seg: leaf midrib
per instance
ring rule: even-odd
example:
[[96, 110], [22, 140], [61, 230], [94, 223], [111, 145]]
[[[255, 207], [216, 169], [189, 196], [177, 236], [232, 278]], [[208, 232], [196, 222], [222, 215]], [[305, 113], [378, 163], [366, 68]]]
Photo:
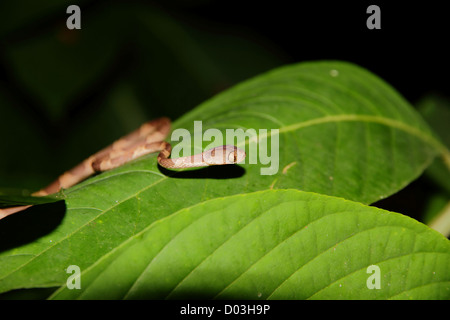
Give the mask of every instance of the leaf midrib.
[[[279, 133], [285, 133], [316, 125], [328, 123], [351, 122], [361, 122], [376, 123], [380, 124], [403, 131], [423, 141], [434, 148], [437, 152], [441, 154], [447, 163], [447, 164], [450, 171], [450, 152], [447, 147], [434, 137], [425, 132], [418, 129], [403, 122], [379, 116], [359, 114], [342, 114], [338, 115], [329, 115], [296, 123], [279, 128]], [[258, 135], [258, 140], [260, 140], [272, 136], [272, 131], [268, 131], [267, 133]], [[237, 145], [238, 146], [247, 145], [249, 142], [249, 138], [244, 142]]]
[[408, 125], [403, 122], [379, 116], [356, 114], [343, 114], [339, 115], [331, 115], [313, 119], [302, 122], [295, 123], [279, 129], [281, 133], [293, 131], [309, 126], [333, 122], [369, 122], [381, 124], [401, 130], [413, 135], [435, 147], [438, 150], [442, 152], [447, 149], [438, 141], [427, 133]]

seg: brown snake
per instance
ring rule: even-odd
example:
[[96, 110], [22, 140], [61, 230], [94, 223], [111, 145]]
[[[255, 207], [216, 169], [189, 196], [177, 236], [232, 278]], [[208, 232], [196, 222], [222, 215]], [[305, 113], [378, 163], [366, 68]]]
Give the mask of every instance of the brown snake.
[[[144, 123], [141, 127], [111, 144], [88, 158], [70, 170], [61, 175], [52, 183], [48, 186], [32, 194], [34, 196], [44, 196], [58, 192], [61, 188], [66, 189], [84, 180], [93, 174], [118, 167], [132, 160], [147, 154], [160, 151], [156, 161], [164, 168], [173, 169], [199, 167], [218, 165], [234, 164], [243, 161], [246, 156], [245, 151], [234, 146], [221, 146], [207, 150], [200, 154], [172, 159], [169, 157], [171, 153], [171, 145], [167, 142], [163, 141], [170, 131], [170, 120], [167, 118], [160, 118]], [[0, 209], [0, 219], [12, 214], [27, 209], [33, 205], [20, 206]]]

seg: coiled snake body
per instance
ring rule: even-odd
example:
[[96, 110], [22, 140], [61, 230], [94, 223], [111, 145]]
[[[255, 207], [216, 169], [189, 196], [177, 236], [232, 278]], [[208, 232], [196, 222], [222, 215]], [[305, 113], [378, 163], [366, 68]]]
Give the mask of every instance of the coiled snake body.
[[[112, 169], [120, 166], [132, 160], [147, 154], [156, 152], [160, 152], [157, 158], [159, 164], [164, 168], [173, 169], [199, 167], [218, 165], [234, 164], [243, 161], [246, 155], [244, 151], [234, 146], [225, 145], [210, 149], [196, 155], [177, 158], [173, 159], [169, 158], [171, 151], [171, 145], [167, 142], [163, 141], [170, 131], [170, 120], [167, 118], [160, 118], [145, 123], [138, 129], [116, 141], [111, 145], [101, 150], [88, 158], [75, 167], [61, 175], [52, 183], [48, 186], [32, 194], [34, 196], [45, 196], [57, 192], [62, 188], [66, 189], [78, 183], [96, 173]], [[22, 206], [0, 209], [0, 219], [12, 214], [29, 208], [31, 205]]]

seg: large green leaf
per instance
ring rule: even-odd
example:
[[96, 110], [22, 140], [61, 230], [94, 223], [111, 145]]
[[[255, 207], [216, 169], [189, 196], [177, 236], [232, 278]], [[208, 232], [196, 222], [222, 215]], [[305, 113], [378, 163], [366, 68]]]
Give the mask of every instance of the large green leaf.
[[[344, 298], [349, 299], [443, 299], [450, 298], [450, 243], [443, 236], [408, 217], [341, 199], [293, 190], [271, 190], [214, 199], [179, 211], [151, 225], [110, 252], [81, 274], [81, 290], [71, 290], [64, 286], [52, 297], [56, 299], [98, 299], [187, 298], [304, 299]], [[367, 272], [370, 265], [376, 265], [380, 271], [379, 277], [380, 289], [368, 289], [367, 282], [373, 271]]]
[[[424, 122], [404, 99], [383, 81], [362, 68], [344, 62], [310, 62], [281, 68], [254, 78], [211, 99], [174, 123], [174, 128], [186, 128], [193, 131], [193, 120], [203, 120], [203, 129], [216, 128], [223, 130], [230, 128], [279, 129], [279, 171], [273, 175], [260, 175], [260, 169], [268, 165], [246, 163], [240, 166], [212, 167], [196, 171], [176, 173], [158, 170], [155, 156], [151, 155], [110, 172], [104, 173], [66, 191], [67, 211], [62, 221], [53, 231], [30, 243], [4, 251], [0, 256], [0, 292], [23, 287], [46, 287], [64, 284], [67, 276], [64, 269], [75, 263], [83, 270], [91, 266], [131, 237], [153, 224], [160, 222], [183, 209], [214, 198], [266, 189], [292, 188], [337, 196], [367, 204], [396, 192], [418, 176], [438, 152], [447, 152]], [[260, 135], [257, 140], [260, 144], [273, 138], [269, 135]], [[8, 218], [0, 222], [7, 236]], [[252, 142], [241, 145], [248, 150]]]

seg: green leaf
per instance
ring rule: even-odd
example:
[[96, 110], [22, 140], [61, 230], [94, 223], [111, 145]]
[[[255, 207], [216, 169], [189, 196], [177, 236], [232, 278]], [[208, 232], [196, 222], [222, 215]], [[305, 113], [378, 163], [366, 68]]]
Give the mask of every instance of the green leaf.
[[[269, 129], [276, 128], [280, 130], [280, 172], [272, 177], [259, 175], [261, 165], [244, 167], [254, 183], [262, 183], [275, 188], [294, 188], [347, 198], [365, 203], [372, 203], [401, 189], [422, 173], [437, 152], [448, 153], [448, 151], [434, 135], [424, 121], [404, 99], [383, 81], [365, 70], [354, 65], [342, 62], [313, 62], [280, 68], [250, 80], [204, 103], [176, 122], [176, 127], [192, 129], [194, 120], [203, 120], [203, 130], [210, 128], [242, 128]], [[283, 174], [281, 168], [289, 168], [288, 174]]]
[[417, 103], [417, 107], [420, 113], [424, 118], [432, 127], [436, 133], [440, 136], [445, 145], [450, 146], [450, 133], [448, 129], [448, 124], [450, 120], [450, 100], [442, 95], [436, 94], [431, 94], [426, 96]]
[[[424, 98], [417, 104], [419, 112], [439, 136], [447, 148], [450, 146], [450, 132], [448, 129], [448, 125], [450, 122], [450, 100], [436, 94], [432, 95], [429, 95]], [[450, 163], [448, 158], [439, 157], [435, 159], [431, 165], [427, 168], [426, 173], [431, 179], [445, 190], [450, 195], [450, 171], [445, 161]]]
[[[179, 211], [151, 225], [122, 244], [100, 259], [91, 267], [81, 273], [81, 290], [71, 290], [64, 286], [54, 295], [53, 299], [182, 299], [187, 298], [308, 299], [450, 299], [450, 242], [436, 232], [408, 217], [337, 198], [291, 190], [270, 190], [256, 193], [214, 199]], [[380, 289], [367, 289], [367, 279], [373, 274], [366, 271], [371, 264], [380, 268]]]
[[[260, 163], [221, 167], [210, 167], [195, 171], [175, 173], [157, 170], [156, 155], [150, 155], [112, 171], [101, 174], [65, 191], [67, 212], [59, 225], [36, 241], [0, 253], [0, 292], [22, 287], [46, 287], [62, 285], [67, 280], [66, 268], [73, 263], [85, 270], [113, 251], [124, 242], [151, 225], [162, 222], [181, 210], [215, 198], [261, 190], [292, 188], [340, 197], [367, 204], [395, 193], [420, 175], [436, 154], [446, 150], [410, 105], [390, 87], [368, 71], [349, 63], [324, 61], [298, 64], [277, 69], [245, 82], [209, 100], [174, 123], [174, 128], [187, 128], [193, 133], [193, 120], [203, 120], [203, 129], [217, 128], [225, 132], [225, 128], [279, 129], [279, 171], [273, 175], [261, 175], [260, 169], [268, 166]], [[258, 148], [268, 140], [269, 154], [276, 154], [277, 149], [271, 150], [270, 145], [273, 138], [269, 132], [258, 136]], [[246, 148], [248, 154], [253, 142], [247, 141], [241, 145]], [[4, 230], [6, 240], [10, 230]], [[9, 222], [7, 217], [0, 225]]]

